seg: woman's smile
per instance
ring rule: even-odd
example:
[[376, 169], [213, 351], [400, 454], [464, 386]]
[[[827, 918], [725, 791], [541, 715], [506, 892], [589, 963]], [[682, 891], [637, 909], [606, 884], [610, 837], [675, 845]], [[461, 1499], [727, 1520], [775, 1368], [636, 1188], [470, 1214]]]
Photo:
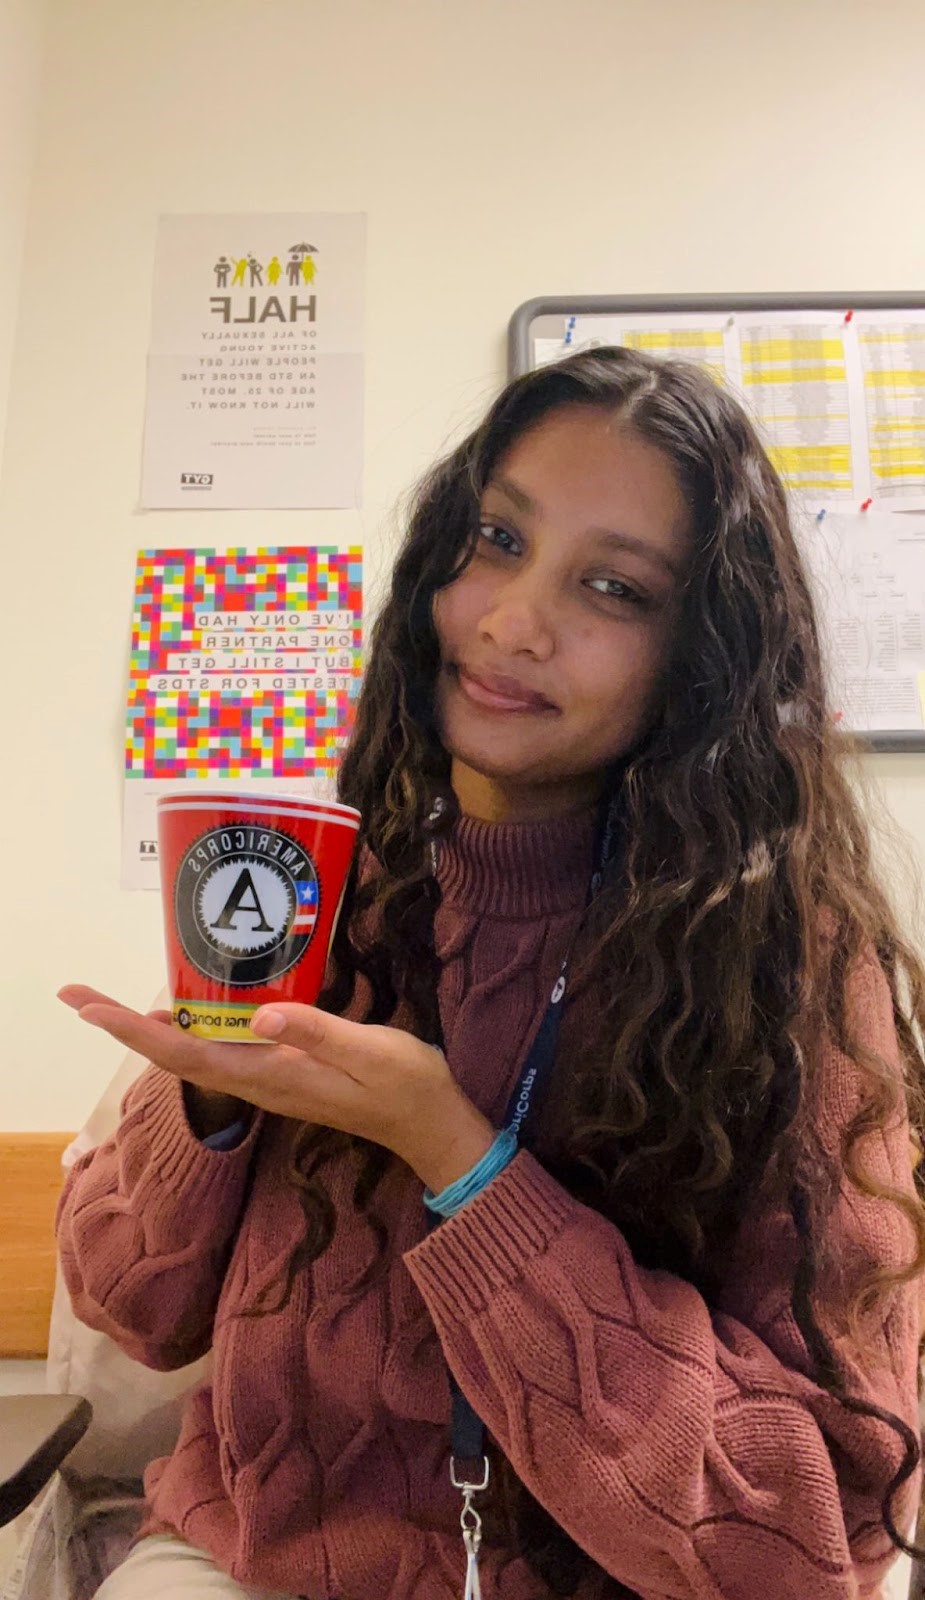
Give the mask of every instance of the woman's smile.
[[482, 670], [476, 672], [460, 665], [448, 669], [451, 678], [468, 701], [480, 709], [492, 713], [521, 715], [558, 714], [558, 709], [548, 698], [511, 677]]

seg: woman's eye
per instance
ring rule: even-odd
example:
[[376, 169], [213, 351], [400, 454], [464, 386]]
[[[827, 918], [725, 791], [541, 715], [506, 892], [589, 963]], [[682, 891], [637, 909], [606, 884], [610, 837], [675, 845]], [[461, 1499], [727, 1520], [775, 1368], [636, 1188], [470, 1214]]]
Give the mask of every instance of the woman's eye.
[[606, 597], [627, 601], [631, 603], [642, 605], [646, 604], [646, 597], [620, 580], [612, 578], [587, 579], [588, 586], [598, 593], [602, 594]]
[[504, 552], [515, 551], [518, 547], [517, 541], [511, 533], [503, 527], [488, 521], [481, 521], [480, 526], [480, 537], [487, 543]]

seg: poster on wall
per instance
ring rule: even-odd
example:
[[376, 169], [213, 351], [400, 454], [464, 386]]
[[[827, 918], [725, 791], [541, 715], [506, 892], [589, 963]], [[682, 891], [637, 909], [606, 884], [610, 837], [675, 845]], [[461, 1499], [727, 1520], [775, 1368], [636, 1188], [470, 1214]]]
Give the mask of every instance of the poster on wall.
[[359, 213], [178, 215], [160, 217], [155, 254], [152, 323], [148, 367], [141, 503], [147, 509], [355, 507], [359, 502], [362, 469], [365, 218]]
[[323, 546], [244, 549], [150, 549], [137, 556], [126, 728], [121, 882], [124, 889], [159, 888], [156, 805], [159, 794], [202, 788], [333, 797], [337, 764], [350, 727], [361, 674], [362, 622], [362, 558], [360, 549]]

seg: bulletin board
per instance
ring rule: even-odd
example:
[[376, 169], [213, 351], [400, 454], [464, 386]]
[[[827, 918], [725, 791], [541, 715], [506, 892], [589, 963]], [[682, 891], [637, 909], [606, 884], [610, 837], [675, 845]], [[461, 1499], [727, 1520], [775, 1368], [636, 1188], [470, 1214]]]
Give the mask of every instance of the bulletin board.
[[835, 718], [875, 750], [925, 751], [925, 294], [846, 294], [742, 296], [601, 296], [536, 298], [517, 308], [509, 325], [509, 366], [512, 377], [598, 345], [621, 345], [698, 363], [743, 402], [790, 494], [795, 526], [814, 588]]

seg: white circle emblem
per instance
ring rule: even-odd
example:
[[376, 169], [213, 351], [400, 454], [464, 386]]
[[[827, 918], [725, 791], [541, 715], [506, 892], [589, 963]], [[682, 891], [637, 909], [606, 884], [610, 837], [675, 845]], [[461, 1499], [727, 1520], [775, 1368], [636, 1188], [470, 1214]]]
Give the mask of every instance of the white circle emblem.
[[197, 912], [203, 933], [212, 944], [236, 956], [253, 953], [276, 945], [286, 932], [294, 907], [294, 897], [287, 877], [271, 863], [256, 857], [237, 857], [222, 863], [208, 875], [199, 890]]

